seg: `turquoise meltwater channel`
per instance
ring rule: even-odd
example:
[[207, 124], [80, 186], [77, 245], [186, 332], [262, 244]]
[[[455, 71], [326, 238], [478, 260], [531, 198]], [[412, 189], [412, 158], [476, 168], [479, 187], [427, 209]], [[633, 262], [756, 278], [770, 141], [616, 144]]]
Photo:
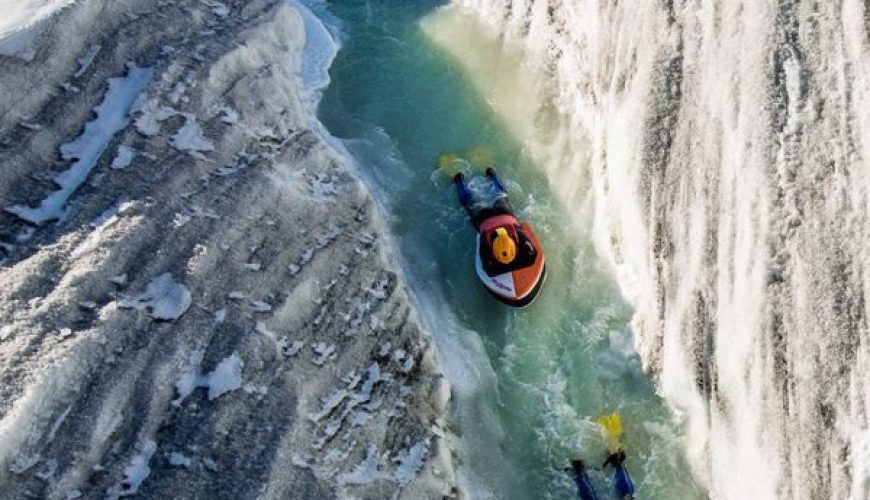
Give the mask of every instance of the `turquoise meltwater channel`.
[[[605, 265], [597, 258], [589, 235], [590, 205], [581, 185], [578, 206], [562, 206], [553, 194], [559, 180], [544, 178], [521, 134], [545, 135], [547, 125], [528, 114], [528, 86], [535, 83], [517, 58], [464, 17], [431, 1], [339, 1], [315, 7], [341, 31], [342, 47], [331, 68], [331, 82], [320, 105], [319, 118], [333, 136], [342, 142], [380, 205], [397, 247], [396, 252], [416, 304], [437, 345], [440, 359], [454, 390], [448, 425], [456, 437], [458, 474], [470, 498], [577, 498], [570, 475], [563, 470], [571, 457], [579, 456], [598, 466], [606, 456], [606, 445], [595, 421], [599, 415], [616, 412], [623, 417], [628, 466], [638, 488], [638, 498], [687, 499], [704, 497], [693, 482], [683, 456], [684, 442], [678, 421], [659, 397], [632, 350], [631, 315]], [[519, 218], [531, 221], [547, 253], [549, 278], [537, 302], [523, 311], [498, 304], [481, 286], [473, 272], [475, 235], [448, 180], [439, 179], [436, 160], [440, 154], [465, 151], [482, 146], [493, 153]], [[611, 498], [610, 471], [590, 471], [601, 498]]]

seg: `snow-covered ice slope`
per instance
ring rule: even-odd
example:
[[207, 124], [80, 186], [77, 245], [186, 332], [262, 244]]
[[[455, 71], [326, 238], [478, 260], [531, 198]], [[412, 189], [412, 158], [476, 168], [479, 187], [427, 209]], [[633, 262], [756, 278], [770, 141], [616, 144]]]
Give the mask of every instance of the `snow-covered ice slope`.
[[870, 498], [870, 358], [866, 298], [870, 289], [870, 205], [868, 163], [870, 156], [870, 40], [867, 3], [853, 0], [819, 2], [773, 1], [634, 2], [569, 0], [454, 0], [457, 5], [478, 17], [507, 42], [524, 47], [529, 71], [537, 74], [535, 130], [519, 138], [550, 176], [556, 190], [571, 210], [591, 192], [598, 249], [610, 259], [624, 292], [635, 306], [636, 346], [664, 395], [689, 418], [691, 464], [716, 498]]
[[309, 31], [318, 25], [287, 1], [90, 1], [66, 7], [35, 42], [36, 60], [0, 59], [0, 207], [19, 207], [0, 215], [0, 498], [115, 498], [136, 493], [148, 498], [231, 498], [438, 497], [451, 494], [454, 481], [441, 418], [447, 391], [426, 332], [422, 330], [395, 271], [373, 200], [322, 136], [312, 112], [317, 98], [305, 75], [324, 74], [331, 57], [306, 62]]
[[0, 5], [0, 47], [0, 55], [21, 57], [28, 60], [32, 59], [35, 55], [33, 46], [35, 38], [41, 34], [47, 23], [48, 18], [58, 10], [73, 2], [75, 0], [1, 0]]

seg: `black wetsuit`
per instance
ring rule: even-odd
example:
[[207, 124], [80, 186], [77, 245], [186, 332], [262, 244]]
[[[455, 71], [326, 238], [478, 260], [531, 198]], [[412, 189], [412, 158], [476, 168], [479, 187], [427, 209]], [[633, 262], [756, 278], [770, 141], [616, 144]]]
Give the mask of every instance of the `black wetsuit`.
[[489, 170], [487, 176], [495, 193], [500, 196], [490, 205], [486, 206], [477, 194], [473, 191], [469, 189], [465, 182], [464, 176], [460, 174], [454, 179], [460, 203], [466, 210], [469, 215], [471, 223], [478, 231], [482, 222], [491, 217], [499, 215], [509, 215], [513, 216], [513, 210], [503, 184], [494, 171]]

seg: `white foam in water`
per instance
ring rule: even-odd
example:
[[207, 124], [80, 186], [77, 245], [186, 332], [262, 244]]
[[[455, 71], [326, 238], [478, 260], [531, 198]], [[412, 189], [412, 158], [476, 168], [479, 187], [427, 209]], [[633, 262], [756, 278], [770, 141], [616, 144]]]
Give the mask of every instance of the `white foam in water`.
[[54, 180], [60, 189], [52, 193], [35, 208], [17, 205], [5, 209], [32, 224], [40, 224], [53, 219], [61, 219], [65, 216], [64, 206], [71, 195], [82, 185], [116, 133], [128, 124], [129, 119], [128, 115], [136, 99], [150, 81], [153, 72], [152, 68], [142, 68], [131, 66], [126, 77], [110, 78], [107, 92], [102, 102], [95, 110], [97, 117], [86, 124], [84, 132], [74, 141], [61, 146], [60, 150], [63, 158], [67, 160], [75, 160], [69, 169], [57, 176]]

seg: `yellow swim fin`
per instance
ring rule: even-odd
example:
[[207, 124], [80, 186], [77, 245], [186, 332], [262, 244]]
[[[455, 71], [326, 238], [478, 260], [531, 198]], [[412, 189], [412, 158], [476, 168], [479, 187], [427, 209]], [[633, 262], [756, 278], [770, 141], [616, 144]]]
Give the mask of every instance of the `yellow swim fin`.
[[496, 155], [492, 150], [483, 146], [479, 146], [469, 150], [464, 154], [470, 164], [481, 171], [483, 171], [489, 167], [495, 167], [496, 161]]
[[445, 153], [438, 156], [437, 161], [439, 170], [446, 178], [451, 179], [459, 172], [461, 171], [464, 163], [458, 155], [454, 153]]
[[599, 426], [606, 441], [610, 452], [613, 453], [623, 448], [621, 440], [623, 432], [623, 428], [621, 418], [618, 413], [612, 413], [612, 414], [599, 416], [596, 421]]

